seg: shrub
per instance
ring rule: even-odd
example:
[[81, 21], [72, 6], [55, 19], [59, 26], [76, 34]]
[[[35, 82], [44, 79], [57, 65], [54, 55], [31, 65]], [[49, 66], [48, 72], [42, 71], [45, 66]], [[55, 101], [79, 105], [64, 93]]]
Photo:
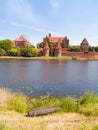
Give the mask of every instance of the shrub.
[[76, 107], [75, 100], [73, 97], [64, 97], [66, 98], [61, 98], [61, 102], [60, 106], [63, 112], [75, 112], [76, 111]]
[[0, 40], [0, 48], [4, 49], [7, 54], [8, 52], [13, 46], [13, 44], [11, 40], [7, 39], [3, 40]]
[[81, 50], [80, 46], [72, 46], [69, 51], [74, 52], [80, 52]]
[[85, 95], [80, 98], [80, 103], [81, 105], [91, 103], [98, 103], [98, 97], [95, 93], [91, 92], [88, 92], [84, 94]]
[[21, 51], [21, 56], [28, 57], [34, 57], [39, 55], [39, 51], [37, 49], [33, 48], [23, 48], [19, 51]]
[[[33, 101], [30, 100], [32, 105], [31, 106], [33, 108], [40, 107], [44, 106], [42, 107], [47, 106], [60, 106], [60, 100], [54, 97], [47, 95], [49, 96], [42, 96], [32, 100]], [[29, 104], [30, 105], [30, 101]]]
[[95, 52], [98, 52], [98, 46], [97, 46], [95, 47], [94, 48]]
[[20, 94], [16, 94], [12, 96], [14, 97], [13, 98], [12, 101], [8, 107], [7, 106], [8, 110], [13, 110], [23, 113], [24, 111], [25, 113], [27, 109], [26, 98], [24, 95]]
[[13, 48], [9, 51], [9, 55], [12, 56], [17, 56], [18, 50], [16, 48]]
[[0, 56], [2, 56], [6, 55], [6, 53], [4, 49], [0, 48]]
[[98, 96], [92, 92], [88, 92], [84, 94], [85, 95], [81, 97], [80, 100], [80, 105], [79, 112], [84, 114], [88, 116], [93, 115], [93, 116], [97, 116], [98, 114]]

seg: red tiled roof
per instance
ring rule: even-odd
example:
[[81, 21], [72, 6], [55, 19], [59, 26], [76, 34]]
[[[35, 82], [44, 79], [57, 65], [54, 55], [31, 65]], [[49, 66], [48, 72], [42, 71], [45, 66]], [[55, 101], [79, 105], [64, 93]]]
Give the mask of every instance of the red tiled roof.
[[64, 39], [64, 37], [48, 37], [50, 43], [51, 42], [55, 42], [55, 43], [59, 41], [62, 42]]
[[29, 42], [29, 40], [23, 35], [21, 35], [18, 39], [17, 37], [15, 41], [17, 41], [20, 42], [18, 41], [23, 42], [21, 41]]
[[89, 45], [89, 44], [86, 38], [84, 38], [81, 44], [84, 45]]

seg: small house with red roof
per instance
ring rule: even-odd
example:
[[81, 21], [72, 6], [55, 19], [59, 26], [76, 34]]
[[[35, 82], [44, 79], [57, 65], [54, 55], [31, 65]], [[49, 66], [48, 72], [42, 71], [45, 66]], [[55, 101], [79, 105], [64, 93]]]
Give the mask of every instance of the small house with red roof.
[[27, 47], [31, 46], [31, 45], [28, 39], [23, 35], [22, 35], [20, 36], [18, 37], [20, 38], [16, 38], [14, 42], [14, 44], [15, 46], [20, 48]]
[[89, 44], [86, 38], [84, 38], [80, 46], [83, 52], [88, 52]]

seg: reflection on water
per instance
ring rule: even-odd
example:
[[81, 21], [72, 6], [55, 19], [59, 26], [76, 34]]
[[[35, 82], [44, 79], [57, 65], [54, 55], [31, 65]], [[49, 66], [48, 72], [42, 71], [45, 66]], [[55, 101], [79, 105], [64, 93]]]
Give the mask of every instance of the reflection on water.
[[44, 95], [49, 94], [59, 96], [71, 95], [77, 97], [81, 95], [86, 91], [93, 91], [98, 92], [98, 61], [75, 61], [57, 60], [0, 60], [0, 87], [6, 87], [13, 90], [14, 91], [20, 91], [25, 93], [29, 95], [36, 96]]

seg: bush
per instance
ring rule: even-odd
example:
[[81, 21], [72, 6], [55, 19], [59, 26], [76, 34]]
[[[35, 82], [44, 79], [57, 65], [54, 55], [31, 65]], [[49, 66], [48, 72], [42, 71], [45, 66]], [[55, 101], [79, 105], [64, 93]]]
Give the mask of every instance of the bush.
[[6, 54], [5, 50], [1, 48], [0, 49], [0, 56], [5, 56]]
[[64, 97], [66, 98], [61, 98], [61, 102], [60, 106], [63, 112], [75, 112], [76, 110], [76, 106], [75, 99], [72, 97]]
[[81, 105], [91, 103], [98, 103], [98, 97], [95, 93], [91, 92], [88, 92], [84, 94], [85, 95], [80, 98], [80, 103]]
[[91, 46], [90, 45], [88, 50], [91, 52], [94, 52], [95, 51], [94, 47]]
[[74, 52], [81, 52], [81, 50], [80, 46], [72, 46], [69, 51]]
[[93, 115], [93, 116], [97, 116], [98, 114], [98, 96], [92, 92], [88, 92], [84, 94], [85, 95], [80, 98], [80, 103], [79, 112], [84, 114], [88, 116]]
[[21, 56], [28, 57], [34, 57], [39, 55], [39, 51], [37, 49], [33, 48], [21, 48], [20, 52], [21, 50]]
[[17, 56], [18, 50], [16, 48], [13, 48], [9, 51], [9, 55], [12, 56]]
[[94, 48], [95, 52], [98, 52], [98, 46], [97, 46], [95, 47]]
[[23, 113], [24, 111], [25, 113], [27, 109], [26, 98], [24, 95], [20, 94], [16, 94], [14, 96], [13, 94], [13, 98], [12, 101], [7, 108], [9, 109], [7, 110], [13, 110]]
[[0, 40], [0, 48], [4, 49], [7, 54], [8, 52], [13, 46], [13, 44], [11, 40], [7, 39], [5, 40]]

